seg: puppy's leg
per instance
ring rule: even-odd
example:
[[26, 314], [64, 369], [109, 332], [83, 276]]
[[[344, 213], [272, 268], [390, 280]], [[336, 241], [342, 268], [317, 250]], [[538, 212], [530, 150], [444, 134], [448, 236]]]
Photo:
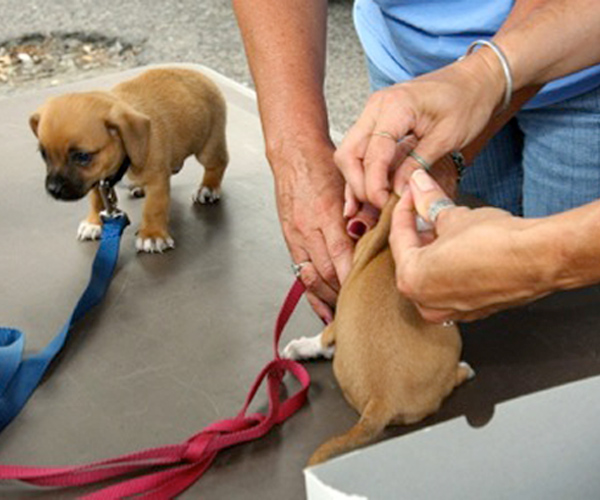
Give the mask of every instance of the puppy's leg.
[[334, 352], [334, 329], [332, 323], [326, 327], [322, 333], [312, 337], [303, 337], [293, 340], [287, 344], [282, 353], [283, 358], [298, 360], [305, 359], [311, 359], [321, 357], [328, 359], [332, 359]]
[[104, 208], [98, 188], [96, 187], [91, 190], [88, 196], [90, 203], [90, 210], [86, 219], [83, 220], [79, 225], [77, 233], [77, 238], [82, 241], [89, 240], [96, 240], [100, 238], [102, 230], [102, 223], [100, 217], [100, 213]]
[[164, 251], [174, 247], [174, 241], [168, 232], [168, 220], [170, 200], [170, 186], [168, 177], [160, 177], [145, 185], [146, 199], [144, 205], [141, 225], [136, 240], [136, 247], [138, 251], [151, 253], [156, 252], [162, 253]]
[[193, 198], [193, 202], [201, 204], [213, 203], [219, 200], [220, 196], [222, 179], [229, 161], [229, 157], [226, 144], [224, 123], [213, 127], [211, 134], [202, 151], [196, 154], [198, 161], [204, 166], [205, 170], [204, 176], [200, 187]]

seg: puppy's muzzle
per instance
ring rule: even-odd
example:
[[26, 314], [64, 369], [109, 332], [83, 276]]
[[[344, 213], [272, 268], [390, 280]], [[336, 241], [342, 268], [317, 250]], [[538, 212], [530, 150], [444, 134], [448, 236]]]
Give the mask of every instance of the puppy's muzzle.
[[81, 183], [68, 178], [60, 174], [49, 174], [46, 178], [45, 186], [48, 193], [56, 199], [68, 201], [71, 200], [76, 200], [82, 198], [87, 193]]

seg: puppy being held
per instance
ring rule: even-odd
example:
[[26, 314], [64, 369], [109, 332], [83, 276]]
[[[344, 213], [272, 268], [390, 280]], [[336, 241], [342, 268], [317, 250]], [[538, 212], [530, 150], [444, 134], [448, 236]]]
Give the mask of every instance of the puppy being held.
[[402, 296], [396, 287], [394, 264], [388, 241], [393, 208], [398, 198], [393, 194], [382, 213], [378, 224], [360, 239], [355, 250], [353, 266], [341, 289], [337, 302], [335, 319], [316, 337], [299, 339], [290, 342], [283, 352], [284, 357], [297, 359], [321, 356], [332, 357], [335, 344], [333, 366], [334, 374], [347, 402], [361, 414], [359, 422], [345, 434], [332, 438], [319, 447], [309, 460], [309, 465], [314, 465], [374, 441], [389, 424], [410, 424], [418, 422], [437, 411], [445, 398], [459, 385], [475, 374], [469, 366], [460, 360], [462, 341], [457, 327], [428, 323], [423, 319], [412, 302]]
[[[309, 460], [309, 465], [314, 465], [371, 442], [376, 439], [388, 424], [410, 424], [418, 422], [438, 410], [444, 400], [455, 388], [475, 374], [467, 363], [459, 361], [463, 343], [458, 329], [453, 323], [447, 326], [426, 322], [413, 303], [401, 294], [396, 286], [395, 265], [388, 242], [393, 210], [399, 197], [392, 193], [376, 226], [365, 234], [356, 246], [351, 271], [342, 285], [338, 299], [334, 321], [318, 336], [291, 341], [283, 352], [284, 357], [293, 358], [332, 357], [335, 343], [334, 374], [346, 399], [361, 415], [359, 422], [345, 434], [332, 438], [319, 447]], [[470, 143], [461, 150], [438, 160], [433, 167], [460, 175], [465, 165], [469, 165], [485, 145], [541, 87], [526, 87], [515, 93], [508, 108], [494, 115], [484, 130]]]
[[193, 199], [197, 203], [211, 203], [219, 200], [222, 179], [229, 160], [225, 137], [226, 107], [224, 98], [217, 87], [209, 78], [194, 70], [178, 68], [151, 69], [130, 80], [120, 83], [111, 90], [67, 94], [48, 99], [30, 118], [30, 126], [39, 140], [40, 153], [47, 166], [46, 191], [58, 200], [77, 200], [89, 193], [91, 209], [86, 219], [80, 223], [77, 234], [79, 240], [94, 240], [101, 236], [101, 223], [100, 213], [104, 208], [98, 187], [101, 180], [117, 183], [125, 173], [133, 184], [132, 195], [145, 195], [142, 219], [137, 235], [136, 249], [146, 252], [162, 252], [175, 246], [168, 228], [170, 197], [170, 176], [181, 169], [186, 158], [193, 154], [205, 168], [204, 177]]

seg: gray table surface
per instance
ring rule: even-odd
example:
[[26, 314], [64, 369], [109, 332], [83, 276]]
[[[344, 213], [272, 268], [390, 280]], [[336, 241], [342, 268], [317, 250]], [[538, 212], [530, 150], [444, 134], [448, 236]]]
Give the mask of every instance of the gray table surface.
[[[105, 302], [78, 324], [64, 354], [18, 418], [0, 435], [0, 464], [67, 465], [102, 459], [148, 447], [180, 442], [213, 421], [236, 415], [258, 370], [270, 359], [272, 328], [280, 304], [291, 283], [288, 255], [276, 219], [272, 179], [264, 157], [262, 138], [253, 93], [213, 73], [229, 103], [228, 135], [232, 160], [225, 179], [222, 203], [211, 207], [192, 207], [191, 198], [202, 171], [192, 159], [172, 181], [172, 232], [178, 248], [163, 255], [136, 255], [134, 248], [135, 229], [140, 219], [141, 200], [129, 200], [123, 188], [118, 193], [133, 223], [124, 236], [118, 268]], [[96, 244], [75, 241], [76, 227], [87, 211], [86, 202], [64, 203], [52, 200], [44, 191], [44, 169], [27, 122], [28, 116], [47, 96], [73, 90], [105, 88], [142, 70], [136, 70], [0, 101], [0, 324], [25, 330], [28, 351], [39, 351], [64, 323], [87, 281]], [[600, 373], [599, 288], [590, 289], [557, 295], [535, 304], [497, 315], [485, 321], [462, 327], [466, 358], [478, 372], [478, 378], [458, 390], [437, 415], [418, 426], [390, 429], [385, 437], [400, 435], [465, 414], [472, 425], [484, 425], [492, 418], [495, 403]], [[182, 498], [230, 499], [234, 498], [299, 499], [304, 497], [303, 467], [310, 453], [326, 438], [353, 425], [357, 418], [342, 398], [326, 361], [308, 365], [313, 379], [309, 405], [262, 440], [222, 452], [208, 473]], [[304, 302], [289, 326], [285, 339], [317, 333], [321, 326]], [[42, 492], [19, 484], [1, 485], [2, 498], [75, 498], [75, 491]]]

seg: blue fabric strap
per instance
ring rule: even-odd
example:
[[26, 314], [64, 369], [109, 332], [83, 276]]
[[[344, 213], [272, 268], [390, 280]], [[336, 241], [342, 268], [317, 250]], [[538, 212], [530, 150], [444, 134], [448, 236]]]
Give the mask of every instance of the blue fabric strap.
[[121, 214], [104, 220], [101, 241], [93, 265], [90, 281], [68, 320], [52, 341], [41, 351], [23, 359], [24, 336], [21, 331], [9, 328], [0, 328], [0, 431], [4, 429], [18, 414], [36, 388], [53, 359], [60, 352], [69, 336], [72, 325], [103, 299], [109, 286], [118, 257], [121, 235], [129, 222], [125, 214]]

